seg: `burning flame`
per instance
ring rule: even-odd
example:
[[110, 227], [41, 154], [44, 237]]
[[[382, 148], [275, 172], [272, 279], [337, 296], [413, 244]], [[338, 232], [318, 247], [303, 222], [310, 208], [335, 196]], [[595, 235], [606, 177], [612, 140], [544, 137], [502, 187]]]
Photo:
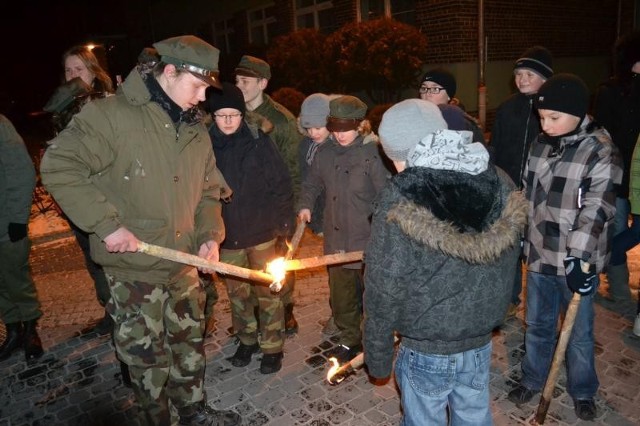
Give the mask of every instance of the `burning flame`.
[[341, 382], [346, 377], [342, 376], [338, 377], [334, 379], [333, 375], [334, 376], [340, 368], [338, 361], [335, 357], [330, 357], [329, 361], [332, 365], [329, 370], [326, 377], [327, 381], [331, 384], [337, 384]]
[[281, 283], [284, 281], [286, 273], [285, 266], [285, 257], [279, 257], [270, 262], [267, 263], [266, 268], [266, 272], [273, 276], [274, 280], [270, 287], [274, 291], [279, 291], [283, 285]]

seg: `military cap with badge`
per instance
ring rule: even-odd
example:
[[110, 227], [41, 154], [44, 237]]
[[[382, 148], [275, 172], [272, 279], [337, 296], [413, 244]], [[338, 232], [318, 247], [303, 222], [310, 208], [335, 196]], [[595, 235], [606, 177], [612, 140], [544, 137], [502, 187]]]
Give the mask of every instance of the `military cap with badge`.
[[219, 73], [218, 64], [220, 51], [213, 46], [199, 38], [192, 35], [184, 35], [166, 39], [153, 44], [159, 55], [162, 62], [173, 65], [181, 69], [188, 71], [193, 75], [211, 86], [218, 88], [222, 88], [219, 78]]

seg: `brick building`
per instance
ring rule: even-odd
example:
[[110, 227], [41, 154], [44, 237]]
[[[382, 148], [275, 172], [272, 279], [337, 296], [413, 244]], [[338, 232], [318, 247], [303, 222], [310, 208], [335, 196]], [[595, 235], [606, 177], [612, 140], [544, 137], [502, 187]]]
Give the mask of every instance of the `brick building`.
[[269, 42], [276, 36], [303, 28], [315, 28], [326, 33], [334, 31], [346, 23], [388, 16], [415, 26], [427, 37], [429, 49], [425, 62], [426, 69], [445, 64], [455, 74], [459, 84], [458, 95], [470, 111], [477, 110], [479, 72], [478, 59], [479, 46], [478, 42], [479, 4], [483, 3], [485, 58], [484, 78], [487, 91], [487, 108], [489, 113], [512, 92], [512, 63], [525, 48], [535, 44], [545, 45], [554, 53], [554, 70], [574, 72], [584, 78], [592, 89], [610, 73], [611, 49], [618, 35], [627, 33], [640, 26], [640, 0], [538, 0], [534, 2], [517, 2], [509, 0], [237, 0], [216, 5], [216, 16], [210, 23], [210, 40], [223, 51], [227, 68], [232, 67], [243, 53], [262, 55]]

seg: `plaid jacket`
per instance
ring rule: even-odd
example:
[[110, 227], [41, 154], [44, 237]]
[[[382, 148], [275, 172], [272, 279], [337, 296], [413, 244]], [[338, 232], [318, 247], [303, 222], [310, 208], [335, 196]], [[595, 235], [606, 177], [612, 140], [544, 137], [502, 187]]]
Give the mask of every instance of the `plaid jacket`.
[[612, 225], [615, 209], [616, 190], [622, 179], [622, 162], [618, 151], [606, 130], [595, 126], [587, 115], [577, 133], [559, 139], [557, 145], [550, 143], [549, 138], [542, 134], [533, 142], [525, 175], [525, 193], [529, 204], [528, 223], [524, 248], [529, 271], [552, 275], [565, 275], [563, 260], [568, 256], [574, 256], [595, 265], [599, 273], [607, 263], [610, 253]]

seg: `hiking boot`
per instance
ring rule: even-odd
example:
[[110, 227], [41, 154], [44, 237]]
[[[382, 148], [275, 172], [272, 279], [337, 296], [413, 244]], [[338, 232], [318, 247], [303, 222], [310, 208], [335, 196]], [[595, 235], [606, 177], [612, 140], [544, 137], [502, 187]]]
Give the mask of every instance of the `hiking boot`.
[[242, 367], [246, 366], [250, 363], [252, 355], [260, 350], [258, 343], [251, 345], [246, 345], [241, 342], [234, 355], [229, 359], [232, 365], [236, 367]]
[[355, 345], [351, 347], [344, 345], [340, 345], [335, 348], [327, 353], [327, 357], [329, 358], [333, 357], [337, 359], [338, 363], [342, 365], [350, 361], [362, 352], [362, 345]]
[[98, 335], [105, 335], [111, 333], [114, 327], [114, 323], [112, 318], [106, 311], [103, 318], [97, 322], [93, 329], [94, 332]]
[[298, 329], [298, 324], [293, 314], [293, 309], [294, 305], [292, 303], [284, 306], [284, 315], [285, 329], [285, 333], [289, 335], [297, 333]]
[[272, 354], [264, 354], [261, 362], [260, 369], [261, 374], [271, 374], [275, 373], [280, 370], [282, 366], [283, 352], [279, 352]]
[[186, 426], [236, 426], [241, 424], [241, 417], [235, 412], [224, 410], [216, 410], [206, 404], [203, 401], [198, 403], [194, 404], [178, 409], [179, 419], [179, 425]]
[[595, 403], [593, 398], [588, 398], [586, 399], [574, 399], [574, 409], [577, 416], [579, 418], [586, 421], [592, 421], [596, 416], [597, 412]]
[[31, 320], [23, 323], [23, 340], [25, 356], [25, 360], [28, 362], [39, 358], [43, 355], [43, 351], [42, 344], [36, 329], [37, 320]]
[[326, 322], [323, 327], [322, 330], [322, 334], [329, 337], [332, 336], [336, 335], [340, 333], [340, 329], [336, 326], [333, 316], [331, 316]]
[[633, 334], [639, 337], [640, 337], [640, 313], [638, 314], [637, 315], [634, 324], [633, 330]]
[[511, 390], [508, 395], [508, 399], [512, 402], [518, 405], [528, 403], [535, 395], [539, 393], [539, 391], [530, 389], [522, 385], [518, 385], [518, 386]]

